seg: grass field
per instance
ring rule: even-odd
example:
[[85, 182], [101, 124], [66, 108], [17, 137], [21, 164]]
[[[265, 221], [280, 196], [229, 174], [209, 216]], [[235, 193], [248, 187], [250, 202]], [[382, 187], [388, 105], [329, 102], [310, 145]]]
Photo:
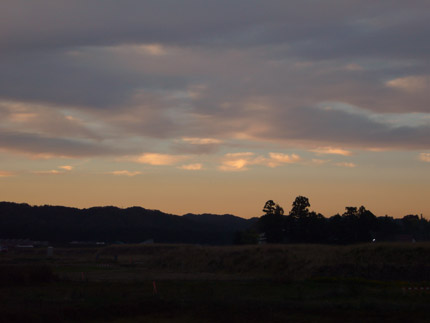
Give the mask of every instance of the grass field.
[[282, 245], [216, 247], [180, 245], [123, 245], [94, 248], [55, 248], [53, 258], [47, 259], [45, 249], [12, 250], [0, 256], [0, 322], [65, 322], [70, 321], [93, 322], [237, 322], [243, 320], [251, 322], [382, 322], [430, 322], [430, 277], [430, 244], [375, 244], [350, 246]]

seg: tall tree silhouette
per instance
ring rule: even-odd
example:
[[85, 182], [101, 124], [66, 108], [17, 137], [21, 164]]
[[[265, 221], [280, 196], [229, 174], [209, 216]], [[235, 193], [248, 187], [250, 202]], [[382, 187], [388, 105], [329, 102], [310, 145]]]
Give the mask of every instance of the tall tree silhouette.
[[309, 200], [307, 197], [301, 196], [297, 196], [292, 205], [292, 208], [290, 212], [290, 216], [295, 217], [293, 218], [298, 219], [306, 217], [309, 215], [309, 209], [310, 205]]
[[266, 241], [269, 243], [279, 243], [283, 241], [284, 237], [284, 212], [283, 208], [272, 200], [268, 200], [265, 204], [263, 208], [264, 215], [259, 219], [259, 228], [260, 232], [264, 233], [266, 237]]
[[310, 204], [308, 198], [303, 196], [297, 196], [292, 204], [292, 208], [289, 213], [288, 218], [286, 222], [286, 234], [289, 242], [301, 242], [305, 241], [306, 237], [307, 224], [307, 220], [309, 216], [309, 210]]

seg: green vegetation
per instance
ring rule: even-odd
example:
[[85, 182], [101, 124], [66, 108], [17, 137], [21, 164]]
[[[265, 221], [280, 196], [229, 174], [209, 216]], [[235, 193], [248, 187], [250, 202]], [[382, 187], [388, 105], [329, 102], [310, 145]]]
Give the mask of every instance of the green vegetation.
[[[430, 243], [410, 243], [406, 244], [367, 244], [350, 246], [300, 245], [275, 245], [216, 247], [185, 245], [121, 245], [96, 248], [55, 248], [53, 258], [47, 259], [45, 247], [28, 250], [11, 250], [0, 257], [0, 308], [3, 322], [73, 321], [94, 322], [98, 321], [129, 322], [141, 321], [158, 322], [210, 322], [246, 320], [252, 322], [304, 322], [317, 320], [321, 322], [343, 321], [356, 322], [405, 321], [412, 316], [414, 322], [426, 322], [430, 290], [408, 289], [418, 287], [430, 287]], [[153, 282], [157, 285], [155, 294]]]

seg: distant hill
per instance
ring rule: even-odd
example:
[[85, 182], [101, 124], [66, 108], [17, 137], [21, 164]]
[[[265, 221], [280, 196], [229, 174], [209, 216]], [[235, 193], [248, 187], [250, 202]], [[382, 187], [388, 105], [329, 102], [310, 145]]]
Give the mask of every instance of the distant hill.
[[154, 242], [165, 243], [229, 244], [233, 242], [235, 232], [247, 229], [256, 223], [257, 219], [245, 219], [228, 214], [224, 215], [204, 214], [188, 214], [181, 216], [164, 213], [158, 210], [151, 210], [139, 207], [132, 207], [124, 209], [111, 206], [82, 209], [59, 206], [33, 206], [8, 202], [0, 202], [0, 239], [28, 239], [64, 243], [72, 241], [93, 241], [137, 243], [152, 239]]
[[212, 214], [193, 214], [189, 213], [182, 216], [185, 218], [191, 220], [195, 222], [210, 225], [214, 228], [218, 227], [219, 229], [229, 231], [233, 230], [234, 231], [240, 231], [248, 229], [252, 225], [258, 221], [258, 218], [245, 219], [229, 214], [220, 215]]

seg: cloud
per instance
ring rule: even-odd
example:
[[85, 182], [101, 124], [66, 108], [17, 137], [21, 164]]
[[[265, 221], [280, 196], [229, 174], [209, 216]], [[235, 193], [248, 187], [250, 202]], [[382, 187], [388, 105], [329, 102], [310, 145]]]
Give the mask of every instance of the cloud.
[[318, 154], [333, 154], [337, 155], [348, 156], [352, 155], [352, 152], [349, 151], [344, 149], [339, 148], [325, 147], [321, 147], [319, 148], [310, 150]]
[[242, 158], [242, 157], [246, 158], [251, 157], [255, 155], [255, 153], [251, 152], [239, 152], [235, 153], [229, 153], [225, 154], [225, 157], [230, 158]]
[[[182, 45], [191, 44], [222, 46], [237, 44], [241, 46], [267, 46], [273, 44], [288, 43], [296, 53], [309, 57], [322, 57], [354, 55], [373, 55], [389, 53], [389, 57], [415, 51], [420, 43], [423, 52], [428, 54], [428, 48], [422, 45], [422, 37], [426, 34], [428, 13], [425, 1], [414, 1], [413, 6], [401, 2], [380, 1], [376, 3], [366, 0], [353, 0], [343, 4], [337, 0], [315, 3], [311, 6], [299, 0], [284, 2], [268, 0], [263, 9], [257, 1], [239, 0], [233, 3], [223, 0], [215, 2], [187, 0], [180, 3], [170, 0], [161, 2], [153, 1], [137, 2], [133, 0], [123, 0], [120, 7], [113, 1], [105, 1], [103, 8], [95, 0], [70, 2], [60, 1], [55, 7], [50, 0], [42, 0], [34, 5], [22, 0], [17, 0], [12, 2], [1, 2], [0, 11], [1, 31], [0, 46], [11, 51], [22, 51], [31, 49], [69, 47], [96, 45], [129, 44], [146, 43], [150, 46], [168, 44]], [[28, 21], [39, 21], [39, 28], [35, 29]], [[73, 17], [81, 17], [78, 24]], [[337, 8], [331, 11], [326, 8]], [[398, 46], [399, 42], [405, 46]]]
[[[106, 1], [101, 8], [97, 1], [58, 2], [54, 7], [50, 0], [42, 0], [36, 4], [18, 0], [0, 3], [0, 71], [0, 147], [10, 152], [18, 152], [36, 156], [65, 156], [70, 157], [135, 155], [150, 148], [176, 155], [215, 154], [228, 144], [240, 149], [264, 143], [279, 147], [306, 148], [321, 147], [327, 151], [340, 147], [346, 151], [353, 149], [429, 149], [430, 124], [398, 125], [380, 117], [395, 112], [398, 119], [405, 119], [415, 113], [429, 114], [428, 85], [430, 46], [425, 46], [430, 30], [430, 19], [425, 1], [414, 1], [414, 5], [399, 2], [355, 0], [344, 3], [333, 0], [310, 5], [298, 0], [284, 2], [267, 0], [263, 9], [255, 0], [224, 1], [194, 1], [140, 2], [126, 0], [119, 6], [113, 1]], [[325, 102], [355, 106], [361, 113], [344, 110], [324, 110], [318, 107]], [[277, 163], [267, 152], [260, 163]], [[28, 21], [38, 21], [37, 29]], [[1, 136], [7, 134], [7, 143]]]
[[56, 175], [65, 173], [63, 171], [55, 170], [48, 170], [46, 171], [36, 171], [32, 172], [35, 174], [44, 175]]
[[313, 159], [310, 161], [314, 164], [318, 165], [322, 165], [327, 163], [331, 161], [332, 160], [317, 159]]
[[137, 171], [120, 170], [116, 171], [108, 172], [108, 174], [110, 174], [118, 176], [126, 176], [131, 177], [142, 174], [142, 172], [138, 171]]
[[162, 45], [158, 44], [143, 44], [145, 45], [140, 45], [139, 48], [143, 50], [145, 52], [155, 56], [165, 55], [166, 54], [166, 50], [165, 49]]
[[427, 90], [427, 93], [430, 89], [430, 79], [429, 77], [421, 76], [409, 76], [407, 77], [397, 78], [386, 82], [386, 86], [389, 87], [401, 90], [408, 92], [417, 92]]
[[58, 168], [68, 171], [71, 171], [74, 167], [69, 165], [65, 165], [63, 166], [58, 166]]
[[0, 127], [0, 149], [7, 152], [25, 154], [35, 158], [43, 158], [66, 157], [73, 158], [95, 156], [105, 156], [114, 155], [121, 152], [126, 153], [121, 149], [115, 148], [90, 140], [60, 138], [38, 135], [40, 134], [31, 133], [4, 131], [2, 131]]
[[430, 162], [430, 153], [420, 153], [419, 158], [421, 161], [426, 162]]
[[363, 67], [358, 64], [352, 63], [351, 64], [347, 64], [345, 67], [346, 70], [351, 71], [362, 71], [363, 69]]
[[0, 171], [0, 178], [3, 177], [7, 177], [14, 176], [15, 174], [15, 173], [7, 171]]
[[281, 153], [269, 153], [269, 158], [265, 157], [262, 155], [256, 155], [251, 152], [241, 152], [239, 153], [231, 153], [225, 154], [221, 164], [218, 169], [222, 171], [241, 171], [248, 170], [247, 166], [252, 165], [261, 165], [273, 168], [280, 166], [283, 164], [288, 164], [300, 162], [301, 160], [300, 156], [293, 154], [289, 155]]
[[231, 153], [225, 154], [220, 166], [218, 168], [219, 170], [224, 171], [242, 171], [247, 170], [246, 166], [255, 162], [255, 160], [254, 153], [250, 152], [241, 152], [237, 153]]
[[350, 162], [338, 162], [340, 163], [335, 163], [336, 166], [350, 168], [354, 168], [358, 166], [354, 163]]
[[269, 153], [270, 158], [266, 161], [264, 162], [270, 167], [276, 167], [283, 164], [287, 164], [296, 163], [300, 161], [301, 161], [301, 157], [295, 154], [289, 155], [281, 153], [276, 153], [270, 152], [272, 153]]
[[212, 154], [218, 151], [220, 146], [223, 141], [218, 139], [212, 138], [185, 137], [180, 140], [176, 140], [171, 146], [174, 151], [178, 153], [193, 154]]
[[[360, 111], [355, 112], [333, 109], [329, 110], [316, 107], [302, 107], [290, 109], [280, 110], [270, 117], [272, 127], [254, 135], [257, 137], [288, 142], [303, 146], [319, 144], [323, 147], [332, 147], [339, 146], [364, 149], [380, 148], [393, 149], [426, 149], [430, 147], [430, 124], [412, 125], [395, 124], [374, 118], [373, 114]], [[321, 153], [334, 153], [348, 155], [348, 151], [344, 149], [325, 148], [315, 150]], [[284, 123], [288, 121], [288, 126]]]
[[67, 114], [67, 112], [52, 106], [45, 104], [8, 100], [0, 100], [0, 109], [2, 112], [2, 117], [0, 121], [0, 126], [17, 131], [34, 132], [40, 135], [53, 136], [70, 136], [78, 138], [83, 138], [100, 139], [100, 136], [93, 131], [85, 122], [76, 117]]
[[140, 163], [154, 165], [160, 166], [161, 165], [172, 165], [182, 161], [188, 158], [187, 156], [178, 155], [174, 155], [155, 153], [146, 153], [137, 157], [135, 160]]
[[182, 140], [188, 143], [195, 145], [203, 145], [214, 144], [218, 144], [222, 143], [222, 141], [218, 139], [212, 138], [195, 138], [197, 137], [192, 138], [188, 137], [183, 137]]
[[203, 167], [203, 165], [199, 163], [195, 163], [193, 164], [182, 165], [178, 167], [178, 168], [186, 170], [201, 170]]

